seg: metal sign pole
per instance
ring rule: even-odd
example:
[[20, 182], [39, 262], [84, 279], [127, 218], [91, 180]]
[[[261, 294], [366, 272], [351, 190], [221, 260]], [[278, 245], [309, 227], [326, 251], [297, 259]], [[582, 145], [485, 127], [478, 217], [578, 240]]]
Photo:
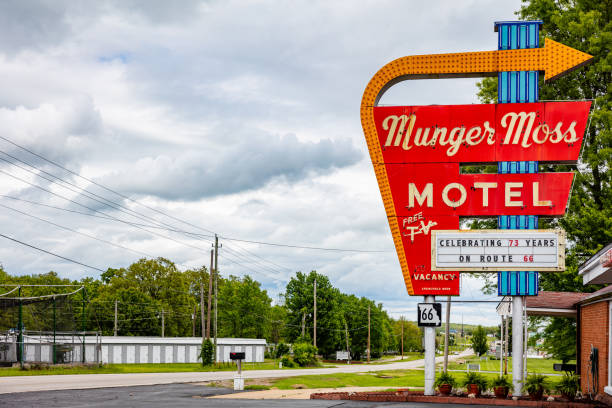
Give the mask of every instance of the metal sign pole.
[[[425, 327], [424, 330], [425, 355], [424, 362], [424, 395], [434, 395], [435, 369], [435, 327]], [[435, 303], [435, 296], [424, 296], [424, 303]]]
[[513, 296], [512, 311], [512, 369], [513, 385], [514, 389], [513, 396], [521, 396], [523, 365], [523, 296]]

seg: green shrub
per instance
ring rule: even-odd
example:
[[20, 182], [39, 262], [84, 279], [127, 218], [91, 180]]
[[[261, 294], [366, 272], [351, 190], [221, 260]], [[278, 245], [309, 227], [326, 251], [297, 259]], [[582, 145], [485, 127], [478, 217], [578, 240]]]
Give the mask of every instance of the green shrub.
[[522, 383], [525, 390], [530, 394], [535, 394], [541, 391], [545, 392], [549, 390], [549, 388], [546, 376], [539, 374], [529, 374]]
[[512, 387], [512, 383], [510, 382], [506, 376], [498, 376], [491, 380], [491, 386], [494, 387], [505, 387], [509, 388]]
[[281, 358], [281, 362], [283, 367], [292, 368], [297, 366], [297, 364], [288, 356], [284, 356]]
[[201, 349], [199, 357], [202, 361], [202, 366], [208, 366], [213, 364], [214, 358], [214, 345], [210, 339], [205, 339], [202, 343]]
[[560, 381], [556, 384], [555, 389], [558, 392], [566, 396], [572, 397], [576, 395], [577, 392], [580, 388], [580, 383], [579, 376], [574, 373], [565, 373]]
[[456, 380], [452, 375], [447, 373], [448, 372], [442, 372], [436, 379], [435, 384], [434, 382], [435, 387], [438, 387], [443, 384], [447, 384], [452, 386], [454, 388], [456, 385]]
[[275, 358], [277, 358], [277, 359], [282, 357], [290, 352], [290, 349], [288, 345], [282, 342], [278, 344], [275, 350]]
[[466, 386], [470, 384], [476, 384], [481, 392], [487, 389], [488, 387], [488, 382], [486, 378], [482, 375], [476, 372], [468, 372], [464, 381], [463, 380], [463, 385]]
[[318, 348], [309, 343], [297, 343], [293, 345], [293, 359], [295, 363], [302, 367], [317, 365], [317, 356]]

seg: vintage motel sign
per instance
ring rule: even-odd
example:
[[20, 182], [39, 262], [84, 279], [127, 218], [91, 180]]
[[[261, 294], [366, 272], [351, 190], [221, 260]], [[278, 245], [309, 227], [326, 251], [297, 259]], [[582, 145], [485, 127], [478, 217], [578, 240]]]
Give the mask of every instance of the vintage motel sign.
[[361, 121], [409, 295], [459, 295], [459, 272], [431, 273], [431, 232], [435, 230], [455, 230], [459, 228], [459, 216], [528, 215], [562, 216], [565, 212], [573, 178], [573, 173], [508, 174], [460, 174], [459, 163], [477, 163], [533, 160], [575, 162], [578, 158], [591, 102], [553, 102], [529, 104], [377, 107], [378, 102], [386, 90], [398, 82], [409, 79], [452, 77], [496, 76], [501, 71], [545, 71], [545, 80], [551, 80], [592, 60], [592, 56], [547, 39], [543, 48], [410, 56], [400, 58], [387, 64], [376, 73], [365, 89], [361, 104]]
[[557, 272], [565, 270], [565, 235], [564, 230], [437, 230], [431, 233], [432, 256], [431, 265], [431, 271], [473, 271], [477, 272], [486, 271], [513, 270], [522, 271], [532, 269], [543, 271]]

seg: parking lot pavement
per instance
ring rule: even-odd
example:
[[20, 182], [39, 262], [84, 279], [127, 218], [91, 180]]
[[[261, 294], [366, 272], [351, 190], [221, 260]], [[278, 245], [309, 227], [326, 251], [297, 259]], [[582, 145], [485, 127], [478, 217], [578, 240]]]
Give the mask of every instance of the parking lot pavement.
[[78, 390], [65, 390], [30, 392], [7, 394], [0, 394], [0, 406], [4, 408], [23, 408], [34, 407], [38, 408], [57, 407], [73, 408], [84, 407], [127, 407], [142, 408], [147, 407], [182, 408], [191, 407], [206, 408], [210, 407], [229, 408], [249, 407], [260, 408], [283, 408], [287, 407], [306, 408], [327, 408], [336, 407], [341, 408], [392, 407], [434, 408], [451, 407], [465, 407], [465, 405], [453, 405], [418, 403], [386, 403], [351, 401], [299, 400], [243, 399], [229, 399], [207, 398], [217, 395], [234, 393], [231, 389], [210, 387], [196, 384], [166, 384], [129, 387], [105, 388]]

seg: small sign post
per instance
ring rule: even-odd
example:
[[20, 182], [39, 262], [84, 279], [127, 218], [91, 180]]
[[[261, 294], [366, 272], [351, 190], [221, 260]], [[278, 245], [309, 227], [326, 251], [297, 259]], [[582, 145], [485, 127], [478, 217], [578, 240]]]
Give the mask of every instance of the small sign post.
[[336, 360], [340, 361], [341, 360], [350, 360], [350, 353], [347, 351], [336, 351]]
[[244, 379], [241, 372], [241, 361], [245, 359], [245, 352], [230, 352], [230, 360], [236, 361], [237, 367], [237, 374], [234, 375], [234, 390], [240, 390], [240, 391], [244, 390]]
[[441, 327], [441, 317], [442, 311], [440, 303], [418, 303], [418, 315], [417, 319], [419, 327]]

